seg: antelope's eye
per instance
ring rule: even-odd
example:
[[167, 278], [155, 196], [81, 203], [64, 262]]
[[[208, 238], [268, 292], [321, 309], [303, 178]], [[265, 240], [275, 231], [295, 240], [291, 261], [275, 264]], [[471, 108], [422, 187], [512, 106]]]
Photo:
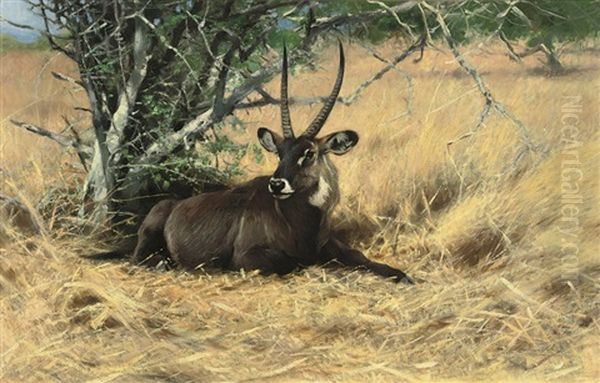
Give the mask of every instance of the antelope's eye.
[[315, 156], [315, 152], [308, 149], [307, 149], [304, 154], [304, 155], [299, 158], [298, 161], [298, 165], [301, 166], [306, 166], [311, 163]]

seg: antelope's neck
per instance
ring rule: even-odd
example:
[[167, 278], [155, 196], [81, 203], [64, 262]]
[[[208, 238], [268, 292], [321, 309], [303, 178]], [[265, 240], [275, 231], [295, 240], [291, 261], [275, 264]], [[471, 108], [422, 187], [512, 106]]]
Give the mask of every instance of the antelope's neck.
[[309, 203], [322, 211], [325, 216], [328, 216], [332, 211], [339, 201], [340, 197], [338, 178], [337, 170], [331, 161], [326, 157], [322, 157], [318, 166], [321, 166], [319, 179], [316, 188], [309, 196]]

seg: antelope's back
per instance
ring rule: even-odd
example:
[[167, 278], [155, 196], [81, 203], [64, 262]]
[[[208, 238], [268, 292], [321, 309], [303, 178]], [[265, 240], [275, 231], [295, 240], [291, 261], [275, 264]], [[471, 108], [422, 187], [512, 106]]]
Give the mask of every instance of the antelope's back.
[[249, 210], [261, 209], [257, 205], [265, 193], [261, 191], [261, 187], [267, 188], [268, 177], [260, 177], [236, 188], [224, 191], [205, 193], [181, 201], [173, 210], [166, 223], [164, 232], [169, 251], [174, 260], [187, 269], [195, 269], [200, 263], [208, 266], [225, 267], [233, 255], [233, 247], [245, 212]]

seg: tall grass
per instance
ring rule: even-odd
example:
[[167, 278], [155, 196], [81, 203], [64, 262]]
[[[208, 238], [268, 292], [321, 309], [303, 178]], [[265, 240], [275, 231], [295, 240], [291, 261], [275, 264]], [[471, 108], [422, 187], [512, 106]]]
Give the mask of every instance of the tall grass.
[[[65, 118], [72, 124], [75, 130], [80, 131], [88, 128], [90, 119], [86, 112], [73, 110], [75, 106], [83, 107], [87, 105], [84, 90], [56, 80], [51, 76], [54, 70], [70, 76], [77, 76], [77, 70], [66, 57], [49, 51], [33, 51], [11, 50], [0, 55], [0, 82], [1, 86], [0, 97], [0, 179], [3, 183], [9, 180], [21, 191], [31, 198], [36, 199], [58, 178], [67, 178], [80, 170], [73, 166], [73, 156], [65, 153], [60, 147], [44, 138], [33, 135], [12, 125], [10, 119], [23, 120], [57, 132], [63, 132], [68, 125]], [[71, 134], [67, 129], [66, 134]]]
[[[93, 264], [79, 257], [93, 251], [96, 244], [51, 227], [48, 234], [30, 242], [23, 240], [0, 252], [1, 368], [0, 379], [8, 381], [239, 381], [396, 381], [565, 380], [594, 381], [600, 378], [600, 367], [594, 359], [600, 352], [598, 293], [600, 289], [598, 171], [600, 136], [598, 132], [597, 55], [594, 51], [572, 52], [563, 60], [573, 70], [563, 77], [547, 78], [534, 61], [513, 65], [497, 47], [475, 45], [463, 48], [499, 100], [524, 122], [537, 151], [515, 160], [522, 146], [521, 131], [508, 120], [493, 114], [475, 134], [448, 147], [447, 143], [475, 128], [484, 99], [447, 52], [428, 51], [421, 63], [406, 62], [367, 90], [354, 104], [335, 108], [322, 134], [346, 128], [358, 131], [361, 138], [356, 150], [334, 160], [341, 172], [342, 201], [336, 212], [336, 226], [370, 257], [400, 267], [422, 282], [411, 288], [398, 286], [360, 272], [311, 268], [285, 278], [266, 278], [250, 274], [187, 275], [178, 271], [159, 273], [123, 264]], [[27, 136], [6, 125], [6, 117], [14, 114], [60, 130], [60, 115], [83, 99], [70, 95], [44, 75], [37, 92], [30, 78], [49, 55], [21, 53], [2, 57], [2, 167], [6, 173], [2, 188], [35, 201], [49, 185], [60, 186], [76, 158], [59, 156], [52, 143]], [[561, 173], [565, 160], [565, 142], [561, 142], [563, 96], [581, 96], [578, 158], [583, 176], [578, 184], [583, 199], [577, 214], [576, 257], [567, 258], [563, 244], [571, 238], [560, 232], [565, 217]], [[290, 79], [290, 94], [300, 97], [328, 94], [335, 71], [335, 50], [325, 50], [316, 71], [300, 70]], [[348, 93], [383, 65], [358, 46], [349, 46], [344, 93]], [[247, 131], [234, 137], [243, 142], [255, 142], [256, 129], [262, 125], [278, 129], [279, 117], [276, 106], [236, 114], [247, 126]], [[294, 129], [307, 127], [320, 105], [292, 107]], [[260, 165], [248, 157], [246, 178], [274, 170], [277, 159], [267, 154]], [[389, 57], [402, 48], [391, 42], [376, 48]], [[48, 101], [46, 117], [41, 117], [39, 101]], [[276, 94], [277, 78], [267, 87]], [[405, 78], [412, 77], [412, 94]]]

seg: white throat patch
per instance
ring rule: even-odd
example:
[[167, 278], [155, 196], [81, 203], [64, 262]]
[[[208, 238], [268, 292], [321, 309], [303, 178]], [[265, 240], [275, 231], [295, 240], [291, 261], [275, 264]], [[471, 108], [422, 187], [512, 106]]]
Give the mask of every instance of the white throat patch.
[[316, 207], [321, 208], [325, 205], [329, 196], [331, 189], [330, 185], [327, 182], [323, 177], [320, 176], [317, 190], [314, 194], [310, 196], [309, 201], [310, 204]]

